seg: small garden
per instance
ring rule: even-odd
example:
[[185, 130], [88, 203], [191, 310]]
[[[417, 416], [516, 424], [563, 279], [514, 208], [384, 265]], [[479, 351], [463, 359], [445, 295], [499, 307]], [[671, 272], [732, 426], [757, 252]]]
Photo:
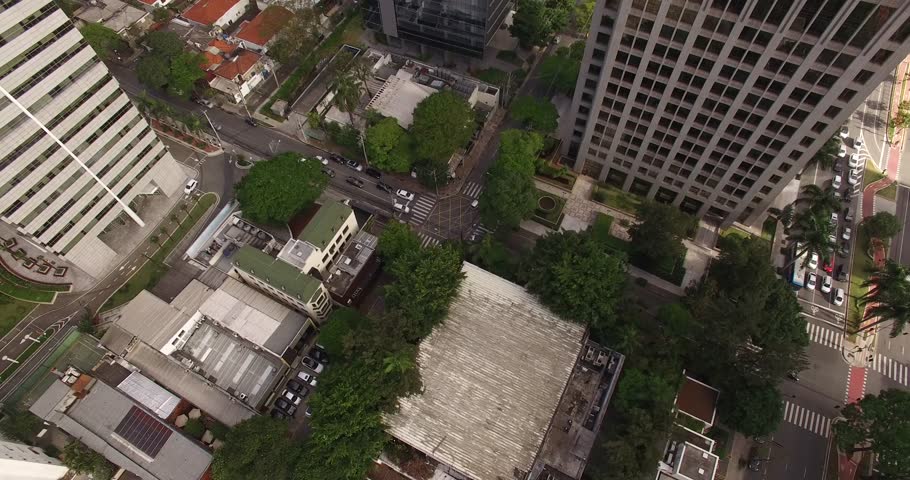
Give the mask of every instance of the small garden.
[[603, 244], [615, 253], [620, 253], [624, 255], [628, 255], [630, 242], [614, 236], [611, 232], [612, 227], [615, 220], [612, 216], [602, 213], [598, 213], [594, 223], [591, 228], [592, 237], [599, 242]]
[[592, 200], [605, 205], [630, 214], [636, 216], [642, 201], [640, 197], [636, 195], [622, 190], [614, 186], [602, 183], [598, 183], [595, 187], [592, 193]]
[[558, 229], [563, 217], [563, 210], [565, 206], [566, 200], [560, 197], [541, 190], [536, 190], [537, 195], [536, 202], [536, 208], [532, 219], [538, 223], [554, 230]]

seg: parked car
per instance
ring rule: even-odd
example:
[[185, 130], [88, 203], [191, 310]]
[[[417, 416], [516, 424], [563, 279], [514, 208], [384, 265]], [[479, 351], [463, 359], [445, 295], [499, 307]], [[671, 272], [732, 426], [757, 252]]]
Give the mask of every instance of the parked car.
[[345, 160], [345, 165], [354, 170], [359, 172], [363, 170], [363, 166], [358, 162], [354, 160], [348, 159]]
[[852, 229], [849, 227], [845, 227], [843, 230], [842, 235], [842, 239], [846, 241], [849, 241], [851, 237], [852, 233]]
[[392, 187], [389, 185], [381, 181], [376, 184], [377, 189], [381, 190], [387, 193], [392, 193], [393, 191]]
[[255, 119], [248, 117], [243, 121], [252, 127], [258, 127], [258, 123]]
[[817, 254], [818, 253], [812, 252], [810, 255], [809, 262], [808, 260], [807, 268], [811, 270], [815, 270], [818, 266], [819, 258]]
[[292, 417], [295, 412], [297, 407], [292, 404], [283, 398], [280, 398], [275, 401], [274, 406], [278, 409]]
[[304, 383], [314, 387], [317, 385], [317, 380], [314, 375], [308, 374], [304, 372], [298, 372], [297, 377], [299, 379]]
[[848, 275], [848, 273], [845, 268], [843, 264], [841, 264], [837, 267], [835, 276], [836, 280], [842, 282], [847, 281]]
[[273, 408], [270, 413], [270, 417], [277, 419], [287, 419], [288, 415], [284, 412], [275, 408]]
[[848, 161], [848, 167], [852, 169], [859, 167], [861, 162], [859, 154], [855, 153], [850, 155], [850, 157]]
[[830, 216], [830, 220], [832, 227], [836, 227], [838, 223], [839, 217], [837, 212], [832, 212]]
[[859, 169], [855, 169], [850, 171], [850, 173], [848, 177], [848, 184], [851, 185], [855, 185], [859, 183], [860, 177], [860, 171]]
[[845, 293], [843, 289], [838, 287], [835, 291], [833, 298], [833, 303], [838, 306], [839, 306], [843, 305], [845, 297]]
[[335, 162], [340, 164], [344, 164], [346, 163], [344, 158], [338, 155], [332, 154], [331, 153], [330, 158], [330, 159]]
[[317, 155], [315, 158], [323, 165], [328, 165], [328, 160], [321, 156]]
[[359, 179], [359, 178], [353, 176], [349, 176], [348, 178], [347, 176], [346, 182], [359, 188], [363, 188], [364, 182], [364, 181]]
[[843, 164], [839, 161], [835, 161], [833, 164], [832, 170], [836, 173], [841, 173], [843, 170]]
[[847, 152], [846, 147], [845, 145], [841, 144], [839, 149], [838, 156], [839, 157], [845, 157]]
[[806, 288], [812, 290], [816, 289], [817, 281], [817, 274], [813, 272], [810, 272], [807, 276]]
[[317, 346], [315, 346], [309, 351], [308, 355], [323, 364], [328, 364], [329, 362], [328, 356], [326, 352], [322, 349]]
[[840, 137], [846, 139], [849, 135], [849, 131], [848, 127], [846, 125], [842, 126], [839, 132]]
[[393, 208], [397, 211], [406, 214], [410, 213], [410, 209], [408, 205], [404, 203], [399, 203], [396, 199], [393, 204]]
[[843, 213], [843, 217], [845, 222], [852, 224], [854, 219], [854, 218], [851, 213], [851, 210], [849, 206], [848, 206], [844, 208]]
[[407, 191], [408, 190], [402, 189], [398, 189], [395, 194], [409, 202], [413, 200], [414, 198], [414, 194]]
[[849, 241], [845, 241], [841, 243], [841, 247], [839, 251], [842, 257], [846, 257], [849, 255], [850, 251], [850, 243]]
[[185, 194], [189, 195], [190, 194], [195, 190], [198, 185], [198, 181], [194, 179], [190, 179], [186, 184], [184, 190]]
[[296, 406], [300, 404], [302, 400], [302, 398], [298, 397], [298, 396], [291, 392], [285, 391], [283, 394], [283, 398], [289, 402]]
[[382, 173], [378, 170], [372, 167], [369, 167], [365, 169], [365, 173], [370, 176], [374, 178], [379, 179], [382, 177]]
[[828, 275], [824, 275], [822, 279], [821, 290], [822, 293], [830, 293], [833, 285], [833, 281], [832, 277]]
[[201, 97], [195, 97], [194, 102], [198, 104], [207, 108], [213, 108], [215, 105], [209, 100], [205, 98]]
[[312, 412], [312, 407], [308, 405], [305, 411], [305, 416], [308, 417], [312, 417], [313, 411]]
[[831, 185], [833, 189], [837, 190], [841, 187], [842, 183], [842, 177], [839, 175], [835, 175], [832, 180]]
[[330, 168], [326, 167], [322, 169], [322, 172], [330, 177], [330, 178], [334, 178], [336, 174], [335, 175], [335, 171]]
[[857, 137], [857, 138], [854, 139], [854, 146], [857, 150], [858, 149], [862, 148], [864, 144], [862, 138]]
[[306, 356], [302, 359], [302, 363], [306, 366], [311, 369], [317, 374], [321, 373], [324, 369], [324, 366], [314, 359], [308, 356]]
[[849, 201], [852, 195], [852, 193], [851, 189], [847, 189], [843, 191], [842, 196], [842, 201]]
[[293, 392], [298, 393], [305, 390], [304, 386], [298, 382], [294, 380], [289, 380], [286, 385], [287, 389]]
[[[834, 265], [834, 260], [833, 256], [829, 259], [825, 259], [822, 266], [822, 270], [828, 274], [832, 273]], [[833, 240], [832, 243], [834, 243]]]

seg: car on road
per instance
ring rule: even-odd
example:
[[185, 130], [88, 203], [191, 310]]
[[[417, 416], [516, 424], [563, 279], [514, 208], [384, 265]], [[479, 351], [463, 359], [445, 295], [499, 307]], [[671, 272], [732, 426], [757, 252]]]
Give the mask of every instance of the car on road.
[[321, 156], [317, 155], [315, 158], [323, 165], [328, 165], [328, 160]]
[[850, 243], [849, 241], [845, 241], [841, 243], [841, 247], [839, 251], [842, 257], [846, 257], [849, 255], [850, 251]]
[[838, 306], [839, 306], [843, 305], [845, 297], [845, 293], [843, 289], [841, 288], [837, 288], [834, 293], [833, 299], [833, 303]]
[[293, 392], [298, 393], [305, 390], [304, 386], [298, 382], [294, 380], [289, 380], [286, 385], [287, 389]]
[[839, 175], [835, 175], [832, 180], [831, 185], [833, 189], [837, 190], [841, 187], [842, 183], [842, 177]]
[[334, 154], [330, 154], [330, 159], [335, 162], [341, 164], [345, 164], [345, 159], [342, 157], [338, 155]]
[[839, 161], [834, 161], [832, 168], [833, 172], [837, 173], [841, 173], [843, 170], [843, 164]]
[[404, 203], [399, 203], [396, 199], [393, 204], [393, 208], [397, 211], [407, 214], [410, 213], [410, 209], [408, 205]]
[[291, 416], [296, 412], [297, 407], [289, 402], [285, 398], [280, 398], [275, 401], [274, 406], [281, 411]]
[[372, 167], [368, 167], [365, 169], [365, 173], [370, 176], [374, 178], [379, 179], [382, 177], [382, 173], [378, 170]]
[[845, 125], [846, 126], [842, 126], [839, 132], [840, 137], [843, 138], [847, 138], [849, 135], [849, 130], [847, 126]]
[[[828, 274], [832, 273], [834, 265], [834, 261], [833, 257], [830, 259], [825, 259], [822, 265], [822, 270]], [[831, 242], [834, 243], [834, 241]]]
[[842, 239], [846, 241], [849, 241], [851, 237], [852, 233], [852, 229], [849, 227], [845, 227], [843, 230], [842, 235]]
[[472, 208], [477, 208], [479, 204], [479, 200], [478, 199], [474, 199], [476, 200], [473, 200], [471, 204], [470, 204]]
[[317, 361], [311, 357], [305, 356], [302, 360], [303, 364], [312, 370], [317, 374], [321, 373], [324, 369], [324, 366]]
[[377, 189], [381, 190], [387, 193], [393, 193], [393, 188], [389, 185], [381, 181], [376, 184]]
[[838, 156], [839, 157], [845, 157], [847, 152], [846, 147], [845, 145], [841, 144], [839, 149]]
[[322, 169], [322, 172], [331, 178], [334, 178], [335, 176], [336, 175], [334, 170], [330, 168], [326, 167]]
[[214, 103], [207, 99], [202, 97], [196, 97], [193, 101], [198, 104], [207, 108], [212, 108], [215, 106]]
[[848, 178], [848, 184], [851, 185], [855, 185], [859, 183], [860, 177], [860, 171], [859, 169], [855, 169], [850, 171]]
[[184, 190], [185, 194], [189, 195], [190, 194], [195, 190], [198, 185], [198, 181], [195, 179], [190, 179], [186, 184]]
[[810, 272], [807, 277], [806, 288], [810, 290], [814, 290], [816, 288], [817, 282], [817, 274], [813, 272]]
[[833, 281], [832, 277], [828, 275], [824, 275], [822, 279], [821, 288], [821, 293], [830, 293], [833, 285]]
[[308, 405], [305, 411], [305, 416], [308, 417], [312, 417], [313, 411], [312, 412], [312, 407]]
[[859, 167], [861, 162], [859, 154], [853, 153], [850, 157], [848, 161], [848, 167], [852, 169], [855, 169]]
[[407, 190], [403, 189], [399, 189], [396, 191], [396, 195], [406, 200], [407, 201], [412, 201], [414, 198], [414, 194], [407, 191]]
[[857, 137], [856, 139], [855, 137], [853, 144], [856, 149], [858, 149], [862, 148], [864, 144], [862, 138]]
[[359, 188], [363, 188], [364, 182], [364, 181], [356, 177], [352, 176], [348, 176], [346, 179], [346, 182]]
[[298, 372], [297, 377], [299, 379], [306, 384], [315, 387], [317, 384], [317, 380], [314, 375], [309, 374], [304, 372]]
[[245, 123], [246, 123], [252, 127], [258, 127], [258, 123], [255, 119], [248, 117], [244, 119]]
[[807, 268], [811, 270], [815, 270], [818, 266], [818, 264], [819, 258], [817, 253], [813, 252], [812, 252], [809, 259], [807, 266]]
[[358, 162], [354, 160], [348, 159], [345, 160], [345, 165], [354, 170], [359, 172], [363, 170], [363, 166]]

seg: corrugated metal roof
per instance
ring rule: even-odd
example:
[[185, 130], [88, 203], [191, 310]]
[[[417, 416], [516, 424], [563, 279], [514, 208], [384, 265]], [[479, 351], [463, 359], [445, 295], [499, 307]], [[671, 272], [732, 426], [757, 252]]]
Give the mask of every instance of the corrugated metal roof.
[[144, 342], [157, 349], [161, 349], [179, 330], [189, 319], [193, 312], [182, 312], [144, 289], [131, 301], [125, 306], [121, 313], [121, 317], [116, 322], [122, 329], [134, 335]]
[[402, 441], [476, 479], [513, 479], [515, 469], [526, 472], [530, 469], [582, 347], [586, 329], [582, 326], [562, 320], [521, 287], [465, 262], [463, 269], [466, 277], [445, 321], [420, 343], [418, 360], [424, 391], [420, 394], [401, 399], [399, 412], [386, 417], [389, 433]]
[[143, 405], [160, 418], [167, 419], [180, 402], [180, 398], [141, 374], [137, 372], [133, 372], [116, 387], [125, 393], [134, 400]]

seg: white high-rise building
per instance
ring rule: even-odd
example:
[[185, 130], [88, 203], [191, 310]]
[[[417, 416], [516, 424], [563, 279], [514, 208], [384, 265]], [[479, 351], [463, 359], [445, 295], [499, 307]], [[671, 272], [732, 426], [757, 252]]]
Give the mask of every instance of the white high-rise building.
[[12, 442], [0, 441], [0, 476], [7, 480], [57, 480], [64, 476], [68, 470], [60, 461], [45, 454], [40, 448]]
[[16, 229], [19, 235], [65, 259], [92, 276], [99, 277], [111, 269], [120, 254], [100, 237], [106, 228], [118, 228], [116, 217], [135, 224], [156, 223], [161, 218], [144, 218], [130, 206], [143, 195], [181, 195], [185, 174], [70, 20], [51, 0], [0, 0], [0, 220]]

